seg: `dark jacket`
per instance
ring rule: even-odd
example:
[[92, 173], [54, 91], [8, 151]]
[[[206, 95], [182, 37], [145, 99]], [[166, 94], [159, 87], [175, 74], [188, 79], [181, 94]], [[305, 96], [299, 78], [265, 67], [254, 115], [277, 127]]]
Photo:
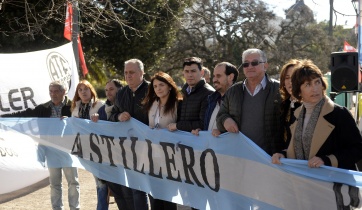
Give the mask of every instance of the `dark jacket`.
[[[359, 130], [351, 114], [347, 109], [336, 104], [325, 95], [326, 100], [321, 110], [313, 135], [309, 155], [309, 159], [315, 156], [319, 157], [323, 160], [325, 165], [346, 169], [356, 170], [355, 163], [362, 159], [362, 138]], [[298, 121], [297, 120], [291, 125], [292, 139], [287, 151], [287, 158], [291, 158], [295, 159], [294, 138], [295, 129]], [[303, 106], [301, 106], [294, 112], [297, 119]]]
[[99, 116], [99, 120], [102, 120], [107, 121], [108, 119], [107, 114], [107, 110], [109, 109], [113, 109], [113, 105], [111, 105], [111, 102], [107, 99], [105, 104], [99, 108], [98, 112]]
[[284, 142], [282, 143], [284, 144], [283, 148], [287, 148], [290, 142], [291, 136], [291, 134], [290, 125], [293, 124], [296, 119], [295, 115], [294, 117], [294, 112], [297, 108], [301, 106], [301, 103], [299, 102], [295, 102], [294, 104], [294, 108], [290, 107], [291, 102], [290, 99], [285, 99], [281, 104], [281, 122], [282, 126], [281, 139], [283, 139]]
[[[281, 134], [280, 109], [281, 99], [279, 91], [279, 82], [273, 79], [270, 79], [266, 73], [267, 83], [265, 88], [266, 94], [265, 106], [264, 115], [264, 130], [263, 130], [265, 142], [265, 148], [261, 148], [270, 155], [271, 155], [283, 149], [283, 142], [281, 138], [280, 139]], [[217, 126], [220, 132], [226, 132], [226, 129], [224, 127], [224, 122], [227, 118], [231, 118], [235, 121], [238, 126], [239, 130], [241, 130], [242, 109], [242, 105], [244, 98], [244, 94], [248, 94], [247, 90], [243, 88], [243, 81], [241, 81], [229, 88], [225, 95], [224, 99], [217, 116]]]
[[209, 95], [207, 99], [208, 105], [205, 113], [204, 128], [203, 130], [208, 130], [208, 129], [210, 122], [211, 117], [214, 110], [219, 100], [223, 100], [224, 96], [223, 98], [220, 93], [217, 91], [215, 91], [215, 92]]
[[[3, 117], [30, 117], [49, 118], [51, 115], [51, 109], [50, 105], [51, 101], [49, 101], [47, 102], [39, 105], [32, 109], [30, 108], [27, 109], [22, 111], [16, 112], [9, 114], [5, 114], [1, 116]], [[71, 99], [70, 101], [66, 95], [65, 100], [66, 104], [62, 107], [61, 114], [61, 116], [66, 116], [70, 117], [71, 115], [71, 110], [70, 112], [71, 104]]]
[[180, 116], [179, 120], [176, 125], [178, 130], [186, 131], [190, 132], [194, 129], [201, 128], [203, 131], [204, 127], [204, 123], [205, 113], [207, 106], [207, 96], [216, 91], [210, 85], [205, 82], [205, 80], [201, 79], [192, 90], [189, 95], [186, 90], [189, 84], [185, 84], [182, 89], [183, 99]]
[[148, 125], [148, 115], [141, 103], [144, 98], [146, 95], [148, 90], [149, 82], [145, 80], [144, 79], [142, 83], [139, 87], [135, 92], [132, 92], [128, 85], [117, 92], [116, 97], [112, 111], [109, 120], [115, 122], [119, 121], [118, 119], [118, 115], [123, 112], [128, 112], [131, 116], [132, 117], [138, 120], [147, 125]]

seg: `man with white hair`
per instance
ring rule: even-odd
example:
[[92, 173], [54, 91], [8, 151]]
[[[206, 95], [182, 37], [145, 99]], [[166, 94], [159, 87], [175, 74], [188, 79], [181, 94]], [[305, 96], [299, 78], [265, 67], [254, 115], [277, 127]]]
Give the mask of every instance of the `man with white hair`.
[[[144, 79], [144, 64], [138, 59], [131, 59], [125, 62], [124, 73], [127, 84], [124, 88], [120, 89], [117, 93], [113, 108], [109, 120], [116, 122], [124, 122], [130, 120], [132, 117], [147, 125], [148, 125], [148, 114], [145, 112], [141, 103], [148, 91], [149, 82]], [[132, 210], [146, 210], [151, 208], [151, 198], [145, 192], [130, 188], [114, 183], [108, 182], [107, 184], [113, 193], [115, 200], [119, 209]]]
[[229, 88], [225, 95], [224, 101], [221, 106], [217, 118], [217, 127], [222, 132], [229, 132], [236, 133], [241, 132], [253, 141], [266, 152], [270, 155], [282, 150], [282, 145], [280, 115], [280, 109], [281, 97], [279, 91], [279, 82], [271, 78], [265, 73], [268, 66], [266, 55], [261, 49], [248, 49], [242, 53], [242, 61], [243, 71], [246, 78], [245, 80], [236, 84]]
[[[53, 210], [57, 210], [64, 209], [62, 198], [62, 170], [65, 176], [68, 183], [68, 199], [70, 210], [80, 209], [80, 187], [78, 177], [78, 169], [75, 167], [62, 167], [59, 160], [57, 158], [60, 156], [55, 155], [53, 150], [50, 152], [47, 151], [47, 147], [41, 146], [44, 148], [47, 161], [48, 165], [49, 177], [51, 192], [51, 204]], [[51, 100], [43, 104], [38, 105], [33, 109], [29, 108], [23, 111], [3, 115], [0, 117], [28, 117], [51, 118], [56, 118], [71, 117], [71, 110], [70, 112], [71, 105], [71, 101], [66, 95], [67, 91], [67, 87], [62, 83], [58, 81], [54, 81], [49, 84], [49, 93]], [[70, 154], [67, 158], [71, 159]], [[66, 162], [66, 159], [61, 161]]]

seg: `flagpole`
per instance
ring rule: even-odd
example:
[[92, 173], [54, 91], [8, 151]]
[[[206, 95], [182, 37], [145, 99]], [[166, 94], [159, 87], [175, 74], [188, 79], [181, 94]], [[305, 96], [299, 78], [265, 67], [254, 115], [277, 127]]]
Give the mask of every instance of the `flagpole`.
[[79, 54], [78, 43], [79, 25], [79, 17], [78, 6], [78, 2], [77, 0], [73, 0], [72, 3], [72, 7], [73, 11], [72, 16], [72, 40], [73, 50], [75, 58], [76, 63], [76, 67], [78, 71], [78, 75], [82, 75], [80, 74], [79, 61]]
[[[357, 32], [357, 43], [358, 61], [358, 72], [359, 76], [358, 78], [359, 88], [358, 88], [360, 91], [361, 83], [361, 67], [362, 61], [361, 50], [362, 52], [361, 45], [361, 22], [362, 24], [361, 18], [362, 4], [362, 0], [358, 0], [358, 5], [357, 22], [358, 29]], [[359, 98], [360, 93], [358, 91], [356, 94], [355, 113], [355, 121], [358, 125], [361, 123], [360, 120], [361, 116], [360, 115], [361, 110], [360, 109], [360, 96]]]

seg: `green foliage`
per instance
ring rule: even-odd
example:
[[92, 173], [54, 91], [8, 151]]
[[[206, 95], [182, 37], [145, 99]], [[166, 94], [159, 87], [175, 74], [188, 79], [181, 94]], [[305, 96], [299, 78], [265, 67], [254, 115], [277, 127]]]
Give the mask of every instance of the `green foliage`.
[[[122, 15], [127, 17], [127, 27], [118, 26], [114, 23], [112, 29], [104, 32], [105, 38], [98, 36], [94, 33], [85, 34], [82, 39], [84, 44], [85, 51], [95, 58], [99, 59], [108, 65], [112, 65], [116, 76], [123, 76], [123, 64], [127, 59], [137, 58], [143, 61], [145, 65], [145, 72], [151, 75], [158, 70], [154, 68], [155, 64], [159, 63], [160, 58], [165, 54], [160, 50], [169, 46], [175, 34], [175, 22], [177, 22], [177, 15], [182, 12], [186, 5], [184, 2], [176, 0], [167, 1], [161, 0], [151, 0], [147, 1], [137, 1], [133, 5], [122, 4]], [[136, 27], [137, 31], [131, 29]]]
[[[97, 1], [79, 0], [81, 38], [86, 62], [90, 73], [86, 79], [103, 83], [110, 78], [120, 78], [123, 73], [123, 61], [133, 58], [140, 58], [145, 64], [146, 72], [152, 74], [154, 70], [154, 64], [160, 62], [160, 58], [164, 55], [161, 49], [168, 47], [175, 34], [177, 19], [189, 2], [178, 0], [141, 0], [115, 1], [105, 0]], [[0, 53], [26, 52], [51, 48], [59, 46], [67, 42], [63, 35], [66, 6], [66, 1], [29, 0], [25, 2], [19, 1], [4, 1], [2, 7], [0, 21]]]
[[265, 41], [265, 37], [272, 33], [272, 29], [268, 24], [269, 20], [274, 18], [274, 14], [269, 10], [264, 2], [255, 0], [247, 1], [242, 0], [224, 1], [199, 0], [194, 2], [193, 6], [185, 10], [185, 14], [183, 20], [180, 24], [176, 39], [172, 47], [168, 49], [163, 63], [168, 65], [163, 65], [167, 72], [180, 72], [182, 68], [183, 59], [192, 56], [198, 56], [204, 60], [204, 66], [208, 67], [212, 71], [215, 64], [223, 61], [227, 61], [237, 66], [241, 65], [241, 55], [243, 51], [249, 48], [257, 48], [266, 49], [268, 46]]
[[[63, 37], [64, 21], [62, 25], [58, 20], [63, 16], [58, 13], [54, 13], [46, 8], [53, 6], [52, 5], [51, 1], [41, 0], [28, 0], [27, 3], [20, 1], [5, 1], [2, 5], [0, 23], [0, 53], [16, 53], [40, 50], [57, 47], [67, 42]], [[65, 12], [65, 8], [59, 11]], [[27, 7], [23, 8], [25, 4]]]

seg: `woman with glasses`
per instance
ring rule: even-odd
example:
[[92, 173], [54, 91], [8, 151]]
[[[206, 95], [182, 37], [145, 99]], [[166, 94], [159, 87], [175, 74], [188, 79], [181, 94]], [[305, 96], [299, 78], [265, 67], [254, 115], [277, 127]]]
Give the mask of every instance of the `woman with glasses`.
[[273, 164], [280, 164], [280, 158], [290, 158], [295, 159], [308, 160], [308, 166], [312, 168], [317, 168], [324, 165], [329, 166], [352, 170], [356, 170], [355, 163], [359, 161], [362, 157], [362, 138], [358, 128], [350, 112], [346, 108], [336, 104], [326, 95], [327, 83], [322, 74], [321, 70], [310, 60], [302, 60], [294, 69], [292, 77], [292, 95], [304, 103], [295, 112], [296, 121], [290, 126], [291, 132], [291, 140], [288, 149], [280, 153], [275, 153], [272, 157]]
[[[178, 112], [180, 109], [178, 108], [182, 99], [182, 97], [177, 88], [176, 84], [171, 77], [171, 76], [166, 73], [162, 72], [157, 72], [151, 79], [147, 94], [142, 103], [147, 111], [149, 120], [149, 127], [153, 129], [162, 129], [166, 128], [171, 123], [177, 122]], [[166, 201], [154, 199], [154, 209], [161, 210], [177, 210], [177, 204]]]

